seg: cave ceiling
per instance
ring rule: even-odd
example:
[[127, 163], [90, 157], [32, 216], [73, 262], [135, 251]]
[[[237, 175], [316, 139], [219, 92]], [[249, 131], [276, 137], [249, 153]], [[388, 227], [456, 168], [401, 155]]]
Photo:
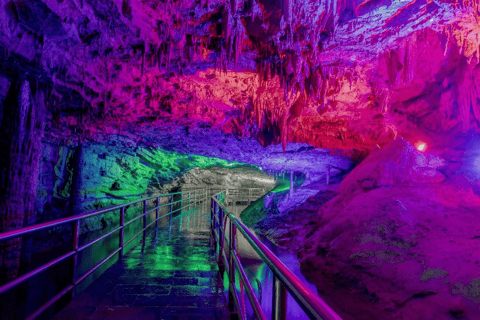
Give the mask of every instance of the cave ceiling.
[[48, 112], [46, 138], [53, 140], [93, 137], [97, 134], [127, 134], [154, 140], [157, 132], [174, 132], [180, 127], [188, 131], [218, 130], [241, 139], [248, 138], [257, 140], [263, 145], [297, 142], [307, 143], [316, 147], [367, 150], [401, 136], [411, 141], [420, 139], [440, 145], [443, 137], [480, 129], [479, 7], [476, 1], [320, 0], [195, 0], [0, 0], [0, 96], [5, 96], [12, 81], [24, 75], [45, 88]]

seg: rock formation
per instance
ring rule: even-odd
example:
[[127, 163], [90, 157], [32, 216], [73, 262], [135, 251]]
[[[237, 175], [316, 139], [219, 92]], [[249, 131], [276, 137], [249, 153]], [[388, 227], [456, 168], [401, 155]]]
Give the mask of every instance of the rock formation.
[[478, 266], [479, 262], [478, 219], [477, 213], [480, 208], [480, 198], [469, 183], [460, 184], [458, 177], [449, 173], [448, 167], [453, 164], [434, 154], [424, 154], [402, 139], [397, 139], [384, 148], [375, 150], [359, 165], [348, 174], [338, 186], [326, 187], [301, 204], [288, 209], [278, 210], [280, 203], [261, 201], [269, 214], [256, 224], [256, 228], [278, 244], [299, 253], [303, 274], [316, 284], [318, 291], [335, 310], [345, 319], [480, 319], [478, 311], [479, 295]]

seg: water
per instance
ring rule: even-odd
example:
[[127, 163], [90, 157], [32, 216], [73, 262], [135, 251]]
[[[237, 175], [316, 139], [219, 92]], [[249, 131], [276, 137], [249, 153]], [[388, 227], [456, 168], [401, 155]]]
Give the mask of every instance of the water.
[[[238, 239], [239, 249], [239, 253], [247, 275], [254, 289], [267, 318], [271, 318], [272, 308], [273, 273], [265, 263], [258, 259], [254, 259], [255, 256], [258, 257], [254, 251], [248, 244], [245, 239]], [[314, 292], [317, 292], [315, 285], [307, 281], [301, 272], [298, 259], [296, 255], [290, 252], [280, 249], [263, 236], [256, 234], [259, 239], [304, 283]], [[289, 293], [287, 299], [287, 319], [310, 319]], [[241, 220], [239, 214], [248, 206], [232, 206], [228, 210]], [[247, 311], [248, 319], [253, 319], [253, 311], [247, 296], [244, 293], [244, 299]], [[240, 234], [239, 237], [244, 238]]]

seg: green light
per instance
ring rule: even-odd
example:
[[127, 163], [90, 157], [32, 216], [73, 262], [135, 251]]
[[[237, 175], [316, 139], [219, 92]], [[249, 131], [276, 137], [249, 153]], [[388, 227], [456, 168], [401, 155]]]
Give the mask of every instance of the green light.
[[290, 187], [290, 183], [289, 180], [281, 179], [279, 179], [275, 187], [268, 193], [277, 193], [285, 191], [289, 191]]
[[231, 168], [245, 165], [247, 164], [234, 161], [229, 161], [214, 157], [207, 157], [198, 155], [186, 154], [181, 154], [173, 151], [141, 149], [139, 152], [142, 158], [150, 163], [153, 163], [155, 168], [157, 171], [164, 170], [180, 171], [185, 170], [192, 169], [196, 167], [202, 168], [206, 168], [215, 166]]

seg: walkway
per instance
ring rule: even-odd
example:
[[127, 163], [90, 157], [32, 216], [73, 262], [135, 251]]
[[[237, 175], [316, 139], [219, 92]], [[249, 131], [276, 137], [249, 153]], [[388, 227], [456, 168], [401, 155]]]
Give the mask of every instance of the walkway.
[[150, 233], [144, 246], [141, 243], [108, 270], [103, 275], [56, 315], [55, 319], [171, 319], [230, 319], [221, 277], [210, 243], [209, 214], [200, 214], [200, 210], [195, 212], [187, 213], [173, 219], [171, 228], [167, 225], [159, 226], [158, 231]]

